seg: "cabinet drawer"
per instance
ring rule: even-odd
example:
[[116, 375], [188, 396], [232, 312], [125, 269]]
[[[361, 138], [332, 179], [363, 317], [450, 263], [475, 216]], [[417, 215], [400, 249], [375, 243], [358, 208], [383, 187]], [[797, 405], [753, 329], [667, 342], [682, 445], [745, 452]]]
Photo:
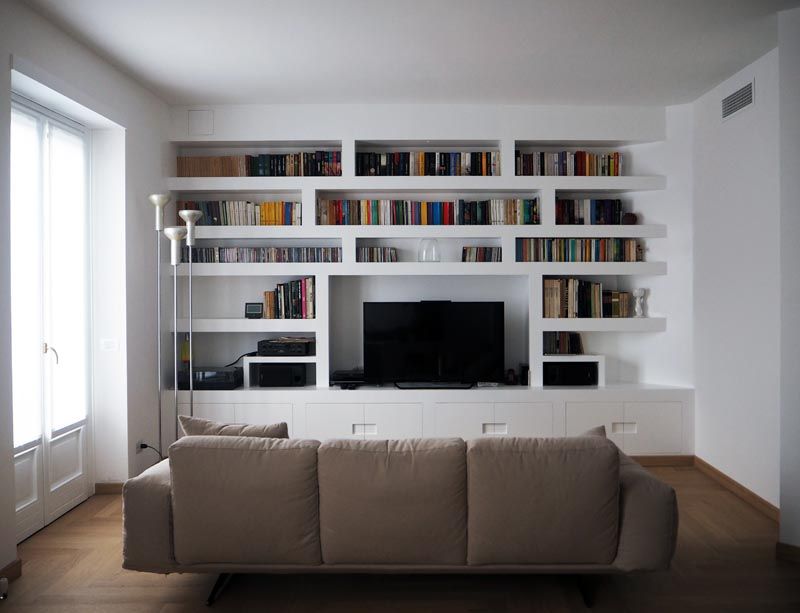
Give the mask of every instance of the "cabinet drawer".
[[520, 437], [550, 437], [555, 436], [553, 421], [553, 404], [548, 402], [532, 402], [528, 403], [494, 403], [494, 419], [496, 434]]
[[433, 408], [434, 412], [433, 426], [434, 430], [431, 436], [436, 437], [459, 437], [466, 440], [478, 438], [496, 428], [494, 417], [494, 408], [492, 403], [436, 403]]
[[622, 402], [566, 402], [566, 436], [577, 436], [590, 429], [601, 425], [605, 426], [607, 437], [615, 443], [620, 449], [624, 449], [624, 436], [623, 432], [625, 423], [624, 408]]
[[292, 403], [248, 403], [244, 404], [234, 404], [234, 411], [236, 422], [257, 425], [264, 425], [275, 424], [281, 422], [286, 422], [289, 429], [289, 436], [293, 437], [292, 407]]
[[683, 426], [681, 402], [628, 402], [624, 404], [625, 428], [625, 452], [630, 455], [665, 454], [678, 454], [682, 452], [682, 436]]
[[364, 437], [364, 404], [334, 403], [307, 403], [305, 407], [306, 430], [305, 437], [320, 440], [339, 438], [359, 439]]
[[381, 439], [422, 438], [422, 405], [417, 403], [400, 403], [396, 404], [380, 403], [364, 404], [363, 434], [366, 439], [374, 438]]

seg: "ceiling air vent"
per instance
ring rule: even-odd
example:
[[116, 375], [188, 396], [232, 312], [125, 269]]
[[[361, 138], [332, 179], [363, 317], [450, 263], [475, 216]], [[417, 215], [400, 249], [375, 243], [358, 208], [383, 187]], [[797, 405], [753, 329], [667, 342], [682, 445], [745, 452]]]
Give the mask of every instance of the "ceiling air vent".
[[752, 104], [754, 100], [754, 84], [752, 81], [723, 99], [722, 102], [722, 120], [726, 119], [741, 110]]

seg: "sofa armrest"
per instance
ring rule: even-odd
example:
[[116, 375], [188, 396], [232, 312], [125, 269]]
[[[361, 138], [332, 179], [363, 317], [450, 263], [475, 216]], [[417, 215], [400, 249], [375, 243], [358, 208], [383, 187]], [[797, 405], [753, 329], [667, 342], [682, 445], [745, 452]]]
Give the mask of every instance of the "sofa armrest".
[[621, 522], [617, 555], [613, 565], [624, 572], [660, 570], [668, 569], [675, 551], [678, 525], [678, 510], [676, 496], [674, 489], [657, 478], [625, 455], [620, 453], [620, 516]]
[[123, 486], [123, 568], [142, 571], [165, 573], [172, 572], [176, 567], [173, 550], [171, 503], [171, 484], [169, 460], [165, 459], [137, 476], [126, 481]]

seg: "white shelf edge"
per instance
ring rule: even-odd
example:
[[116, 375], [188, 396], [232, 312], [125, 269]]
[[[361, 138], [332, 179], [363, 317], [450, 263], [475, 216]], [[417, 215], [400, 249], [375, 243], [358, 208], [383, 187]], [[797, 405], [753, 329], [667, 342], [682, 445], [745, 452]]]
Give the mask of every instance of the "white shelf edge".
[[[316, 331], [318, 327], [317, 319], [257, 319], [235, 318], [194, 318], [193, 323], [193, 332], [309, 332]], [[188, 319], [178, 319], [178, 332], [188, 332]]]
[[666, 318], [660, 317], [648, 317], [646, 318], [540, 318], [540, 330], [545, 331], [622, 332], [661, 332], [666, 330]]

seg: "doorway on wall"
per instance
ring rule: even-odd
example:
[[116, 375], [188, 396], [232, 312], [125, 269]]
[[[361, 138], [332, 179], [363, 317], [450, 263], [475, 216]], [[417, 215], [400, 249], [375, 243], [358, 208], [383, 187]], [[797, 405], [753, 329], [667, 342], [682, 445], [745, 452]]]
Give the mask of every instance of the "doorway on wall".
[[80, 124], [14, 94], [11, 115], [11, 170], [10, 253], [11, 277], [13, 427], [16, 501], [17, 541], [21, 541], [86, 499], [93, 492], [89, 456], [91, 437], [89, 200], [89, 132]]

